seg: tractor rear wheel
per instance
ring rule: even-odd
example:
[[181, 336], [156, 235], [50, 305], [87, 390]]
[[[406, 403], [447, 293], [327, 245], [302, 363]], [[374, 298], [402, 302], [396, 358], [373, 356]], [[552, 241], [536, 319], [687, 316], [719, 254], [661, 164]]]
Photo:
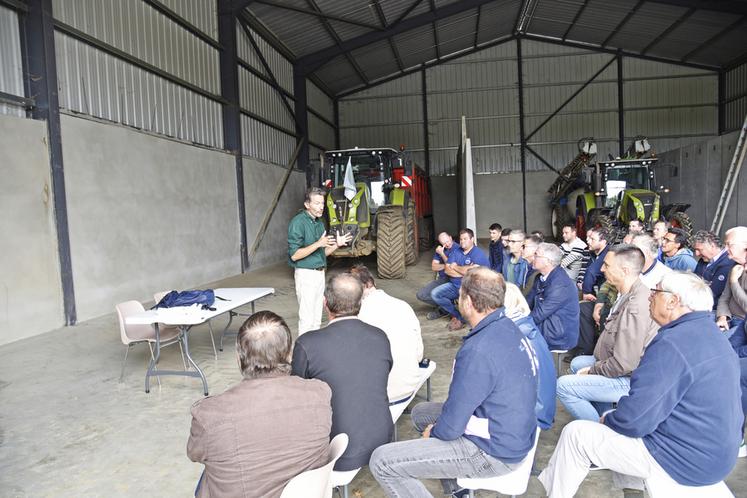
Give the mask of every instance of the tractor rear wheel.
[[687, 232], [689, 240], [693, 235], [693, 224], [691, 219], [687, 213], [680, 211], [672, 214], [667, 221], [675, 228], [680, 228]]
[[418, 229], [417, 224], [415, 202], [409, 201], [406, 213], [406, 254], [405, 261], [408, 266], [416, 264], [419, 256]]
[[406, 274], [406, 266], [405, 259], [406, 243], [405, 239], [406, 227], [404, 214], [401, 206], [383, 206], [378, 209], [377, 216], [377, 237], [376, 250], [378, 274], [383, 279], [397, 279], [404, 278]]
[[624, 233], [619, 230], [610, 216], [604, 214], [598, 216], [594, 225], [595, 228], [602, 228], [607, 232], [608, 236], [608, 245], [613, 245], [621, 242], [624, 237]]
[[565, 224], [572, 223], [574, 222], [574, 218], [568, 210], [566, 205], [558, 205], [553, 206], [551, 214], [551, 231], [552, 235], [555, 240], [562, 240], [562, 229]]

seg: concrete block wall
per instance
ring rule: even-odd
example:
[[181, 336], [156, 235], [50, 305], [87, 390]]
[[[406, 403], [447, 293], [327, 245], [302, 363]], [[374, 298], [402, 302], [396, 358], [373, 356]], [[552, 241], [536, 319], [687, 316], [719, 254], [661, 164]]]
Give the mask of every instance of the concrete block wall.
[[10, 116], [0, 115], [0, 212], [0, 254], [4, 256], [0, 260], [0, 344], [16, 341], [64, 325], [64, 320], [53, 206], [46, 127], [46, 123]]

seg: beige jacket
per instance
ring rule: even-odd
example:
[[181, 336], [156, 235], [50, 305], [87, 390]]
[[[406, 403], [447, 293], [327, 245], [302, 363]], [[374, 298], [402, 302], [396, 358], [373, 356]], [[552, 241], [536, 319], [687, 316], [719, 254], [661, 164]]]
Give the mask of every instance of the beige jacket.
[[638, 278], [628, 293], [619, 295], [618, 300], [607, 321], [595, 348], [594, 356], [597, 360], [588, 373], [612, 378], [624, 376], [629, 376], [638, 365], [645, 348], [655, 335], [659, 327], [650, 316], [649, 309], [649, 301], [650, 289]]
[[309, 380], [284, 374], [255, 379], [245, 379], [222, 394], [201, 399], [192, 406], [192, 419], [191, 432], [187, 446], [187, 455], [191, 460], [205, 465], [205, 472], [197, 497], [279, 497], [288, 481], [302, 472], [322, 466], [327, 462], [331, 427], [331, 390], [327, 384], [319, 380]]
[[736, 283], [732, 283], [730, 277], [719, 299], [717, 309], [717, 316], [737, 317], [744, 318], [747, 311], [747, 271], [744, 271]]

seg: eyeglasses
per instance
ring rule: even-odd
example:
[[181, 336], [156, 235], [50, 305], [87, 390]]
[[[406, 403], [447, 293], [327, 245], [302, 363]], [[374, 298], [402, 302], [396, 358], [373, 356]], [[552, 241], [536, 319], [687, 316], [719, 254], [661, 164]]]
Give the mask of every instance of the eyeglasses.
[[522, 243], [525, 241], [521, 240], [513, 240], [509, 239], [508, 242], [509, 243]]
[[673, 292], [661, 289], [656, 288], [652, 288], [650, 291], [652, 296], [658, 293], [671, 293]]
[[663, 243], [673, 243], [676, 241], [673, 239], [671, 239], [664, 237], [662, 240]]

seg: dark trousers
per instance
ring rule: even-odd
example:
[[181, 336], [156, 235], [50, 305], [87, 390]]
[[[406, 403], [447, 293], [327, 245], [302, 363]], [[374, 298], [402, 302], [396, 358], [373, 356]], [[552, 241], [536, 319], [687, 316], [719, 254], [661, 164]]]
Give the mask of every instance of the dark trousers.
[[[741, 378], [740, 377], [741, 393], [741, 398], [743, 413], [747, 418], [747, 357], [745, 358], [740, 358]], [[743, 426], [743, 432], [744, 430], [744, 424]]]
[[580, 317], [579, 315], [580, 324], [579, 337], [577, 347], [577, 355], [593, 355], [594, 350], [598, 336], [597, 327], [593, 317], [593, 313], [595, 302], [582, 302], [580, 305]]

